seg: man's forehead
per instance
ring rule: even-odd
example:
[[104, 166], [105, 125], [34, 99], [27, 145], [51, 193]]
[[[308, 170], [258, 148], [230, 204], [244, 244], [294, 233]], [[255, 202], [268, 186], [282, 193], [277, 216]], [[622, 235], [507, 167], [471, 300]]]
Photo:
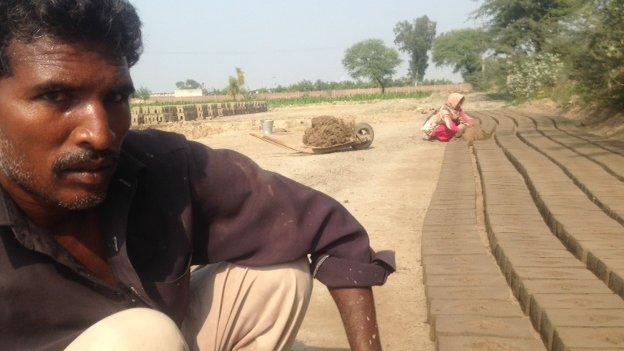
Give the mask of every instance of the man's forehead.
[[119, 70], [119, 73], [124, 74], [128, 72], [128, 65], [125, 57], [121, 57], [104, 45], [79, 42], [67, 42], [46, 37], [30, 42], [12, 41], [9, 47], [8, 53], [12, 69], [19, 69], [21, 66], [35, 69], [40, 68], [46, 70], [58, 70], [82, 68], [87, 69], [91, 67], [93, 63], [104, 63]]

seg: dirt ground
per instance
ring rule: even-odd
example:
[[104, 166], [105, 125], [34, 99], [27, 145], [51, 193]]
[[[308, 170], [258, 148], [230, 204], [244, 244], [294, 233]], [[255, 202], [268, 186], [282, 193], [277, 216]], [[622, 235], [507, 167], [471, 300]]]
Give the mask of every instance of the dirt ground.
[[[328, 194], [340, 201], [369, 231], [373, 247], [378, 250], [391, 249], [396, 251], [398, 270], [383, 287], [374, 288], [382, 343], [385, 350], [433, 350], [433, 345], [429, 338], [429, 327], [426, 323], [426, 306], [420, 262], [421, 227], [432, 193], [435, 189], [443, 155], [444, 144], [421, 141], [420, 127], [426, 115], [420, 111], [439, 106], [444, 98], [439, 95], [422, 100], [395, 100], [370, 103], [319, 105], [278, 109], [266, 113], [235, 117], [179, 127], [192, 136], [208, 135], [197, 140], [215, 148], [227, 148], [236, 150], [249, 156], [265, 168], [285, 175]], [[318, 115], [330, 115], [355, 118], [356, 122], [368, 122], [374, 127], [375, 139], [371, 149], [310, 156], [297, 155], [249, 136], [248, 132], [257, 131], [261, 119], [275, 119], [276, 136], [299, 143], [310, 118]], [[348, 350], [348, 345], [338, 313], [327, 290], [316, 281], [311, 304], [293, 350]], [[494, 108], [500, 105], [484, 101], [479, 95], [467, 97], [466, 109]]]

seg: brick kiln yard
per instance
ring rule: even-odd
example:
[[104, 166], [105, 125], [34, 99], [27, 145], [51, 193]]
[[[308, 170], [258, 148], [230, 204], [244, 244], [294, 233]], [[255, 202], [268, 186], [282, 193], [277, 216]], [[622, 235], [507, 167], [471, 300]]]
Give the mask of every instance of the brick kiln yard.
[[[320, 105], [277, 109], [267, 113], [232, 117], [195, 124], [191, 123], [174, 127], [195, 138], [207, 132], [213, 135], [196, 139], [214, 148], [230, 148], [248, 155], [263, 167], [283, 174], [335, 197], [357, 217], [370, 232], [374, 248], [393, 248], [397, 254], [398, 270], [383, 288], [375, 289], [383, 344], [387, 350], [433, 350], [433, 345], [429, 338], [429, 327], [426, 323], [426, 305], [420, 260], [420, 235], [424, 216], [436, 185], [444, 150], [444, 145], [421, 142], [419, 129], [425, 116], [418, 110], [441, 105], [444, 96], [435, 96], [424, 100], [396, 100], [371, 103]], [[258, 130], [260, 119], [275, 119], [275, 130], [286, 129], [294, 133], [290, 140], [300, 143], [303, 133], [311, 118], [320, 115], [332, 115], [342, 117], [353, 117], [371, 124], [375, 131], [375, 141], [369, 150], [309, 156], [300, 156], [258, 140], [247, 134]], [[298, 337], [297, 350], [316, 350], [349, 349], [342, 329], [339, 315], [329, 295], [321, 284], [316, 284], [310, 308]]]
[[[439, 106], [444, 98], [436, 95], [422, 100], [395, 100], [370, 103], [320, 105], [277, 109], [270, 112], [181, 125], [168, 125], [163, 128], [180, 131], [214, 148], [230, 148], [246, 154], [267, 169], [276, 171], [333, 196], [354, 214], [369, 231], [374, 248], [396, 250], [398, 270], [384, 287], [375, 289], [382, 342], [385, 350], [587, 350], [624, 348], [624, 288], [623, 283], [624, 224], [624, 146], [619, 142], [607, 141], [541, 115], [527, 115], [469, 95], [465, 108], [481, 121], [486, 130], [495, 132], [495, 139], [475, 143], [474, 153], [462, 142], [444, 144], [422, 141], [419, 130], [426, 115], [419, 111]], [[372, 149], [310, 156], [297, 155], [250, 137], [247, 133], [258, 130], [261, 119], [273, 119], [277, 131], [288, 130], [281, 137], [298, 143], [311, 118], [322, 114], [355, 118], [356, 122], [369, 122], [376, 130]], [[348, 350], [348, 346], [335, 305], [324, 287], [316, 283], [309, 310], [294, 350]], [[444, 213], [458, 219], [450, 223], [440, 219]]]

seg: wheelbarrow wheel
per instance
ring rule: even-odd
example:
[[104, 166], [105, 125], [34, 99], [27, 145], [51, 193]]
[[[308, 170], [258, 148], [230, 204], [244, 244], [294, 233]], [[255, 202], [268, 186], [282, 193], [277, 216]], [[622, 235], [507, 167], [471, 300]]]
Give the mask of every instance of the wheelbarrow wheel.
[[355, 133], [357, 138], [360, 142], [351, 146], [353, 149], [360, 150], [369, 148], [372, 143], [374, 139], [374, 132], [372, 126], [366, 123], [357, 123], [354, 128]]

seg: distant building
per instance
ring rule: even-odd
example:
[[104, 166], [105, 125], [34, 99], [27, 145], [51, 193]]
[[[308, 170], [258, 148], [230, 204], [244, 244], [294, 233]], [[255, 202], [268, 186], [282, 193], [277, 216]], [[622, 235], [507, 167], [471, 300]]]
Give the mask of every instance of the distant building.
[[199, 97], [203, 96], [203, 92], [201, 88], [197, 89], [176, 89], [174, 92], [174, 96], [177, 97]]
[[174, 97], [174, 93], [168, 92], [155, 92], [150, 94], [151, 97]]

